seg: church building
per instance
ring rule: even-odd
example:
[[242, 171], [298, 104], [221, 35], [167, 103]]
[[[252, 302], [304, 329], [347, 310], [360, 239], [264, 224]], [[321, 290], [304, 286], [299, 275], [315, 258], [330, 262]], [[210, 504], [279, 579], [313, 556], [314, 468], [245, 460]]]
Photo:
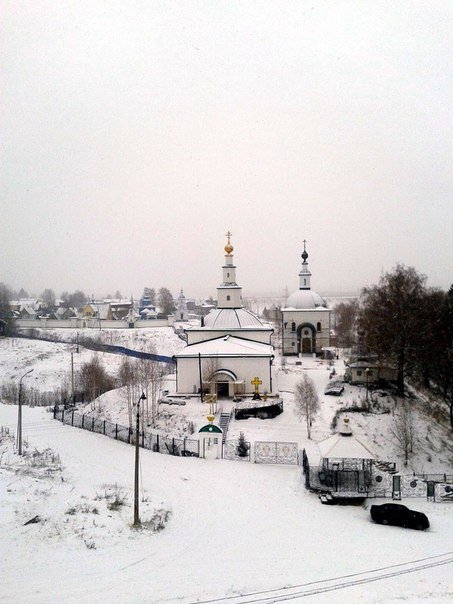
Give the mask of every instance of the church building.
[[302, 254], [302, 266], [299, 275], [299, 288], [286, 299], [285, 306], [281, 309], [282, 317], [282, 355], [312, 354], [321, 355], [323, 348], [330, 346], [331, 312], [325, 300], [311, 288], [311, 273], [308, 268], [308, 254], [304, 242], [304, 250]]
[[244, 308], [242, 300], [242, 288], [236, 283], [236, 267], [233, 262], [233, 247], [230, 241], [231, 233], [227, 232], [228, 243], [225, 247], [225, 260], [222, 270], [222, 281], [217, 290], [217, 308], [213, 309], [201, 320], [201, 325], [186, 329], [187, 345], [182, 351], [174, 355], [176, 363], [176, 393], [191, 394], [214, 389], [215, 393], [220, 397], [255, 393], [255, 388], [251, 381], [259, 378], [261, 392], [272, 393], [272, 379], [271, 370], [274, 353], [271, 343], [272, 328], [263, 324], [253, 313]]

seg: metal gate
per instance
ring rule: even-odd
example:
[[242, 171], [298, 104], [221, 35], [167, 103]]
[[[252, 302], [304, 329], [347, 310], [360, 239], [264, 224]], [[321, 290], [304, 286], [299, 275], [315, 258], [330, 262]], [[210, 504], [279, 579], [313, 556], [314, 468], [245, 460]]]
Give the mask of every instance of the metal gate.
[[292, 442], [260, 441], [255, 441], [254, 451], [255, 463], [281, 464], [298, 465], [298, 443]]

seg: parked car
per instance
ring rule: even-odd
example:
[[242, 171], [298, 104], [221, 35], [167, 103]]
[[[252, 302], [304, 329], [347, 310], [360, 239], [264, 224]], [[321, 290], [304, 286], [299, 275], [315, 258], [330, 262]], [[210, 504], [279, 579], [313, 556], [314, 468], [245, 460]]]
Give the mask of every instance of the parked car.
[[392, 525], [420, 530], [424, 530], [430, 527], [429, 520], [425, 514], [417, 511], [412, 510], [401, 504], [387, 503], [388, 504], [376, 505], [372, 505], [370, 511], [372, 520], [377, 523], [387, 525]]
[[334, 382], [330, 382], [325, 389], [324, 392], [325, 395], [330, 395], [339, 396], [343, 393], [344, 389], [344, 386], [342, 382], [336, 381]]

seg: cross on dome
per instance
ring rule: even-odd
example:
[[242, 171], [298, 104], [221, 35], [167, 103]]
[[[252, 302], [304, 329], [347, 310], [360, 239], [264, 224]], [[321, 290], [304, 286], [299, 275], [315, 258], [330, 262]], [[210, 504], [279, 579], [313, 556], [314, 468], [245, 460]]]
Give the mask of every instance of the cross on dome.
[[227, 244], [224, 249], [227, 254], [231, 254], [231, 253], [233, 250], [234, 249], [230, 242], [230, 238], [232, 235], [232, 233], [228, 230], [227, 234], [226, 232], [226, 238], [227, 236], [228, 240]]
[[308, 253], [306, 251], [306, 243], [307, 243], [305, 239], [303, 241], [304, 249], [303, 253], [301, 255], [302, 259], [305, 264], [308, 257]]

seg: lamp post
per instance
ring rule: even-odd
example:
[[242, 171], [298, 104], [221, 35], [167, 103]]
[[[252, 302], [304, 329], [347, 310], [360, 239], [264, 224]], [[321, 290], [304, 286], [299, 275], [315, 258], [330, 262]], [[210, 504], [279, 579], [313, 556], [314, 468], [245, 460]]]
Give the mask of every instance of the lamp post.
[[22, 380], [29, 374], [35, 370], [31, 369], [24, 374], [20, 379], [19, 383], [18, 404], [18, 454], [22, 456], [22, 402], [21, 398]]
[[368, 367], [365, 369], [366, 381], [366, 403], [370, 402], [369, 401], [369, 374], [370, 370]]
[[147, 398], [143, 392], [137, 403], [136, 421], [135, 448], [135, 466], [134, 489], [134, 521], [133, 526], [137, 528], [141, 525], [139, 514], [139, 433], [140, 411], [140, 401], [145, 400]]

